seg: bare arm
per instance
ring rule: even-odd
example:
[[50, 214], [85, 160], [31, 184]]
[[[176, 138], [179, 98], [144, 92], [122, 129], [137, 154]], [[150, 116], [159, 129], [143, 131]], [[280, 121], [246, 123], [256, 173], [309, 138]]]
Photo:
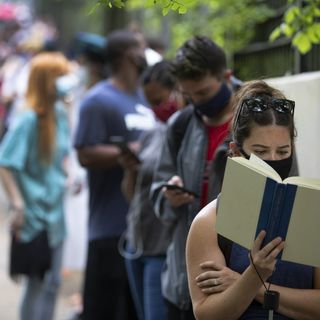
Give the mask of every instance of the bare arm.
[[138, 175], [138, 171], [140, 166], [140, 160], [129, 152], [122, 152], [119, 157], [118, 160], [124, 171], [124, 173], [121, 185], [121, 189], [124, 196], [128, 203], [129, 202], [130, 202], [134, 196], [136, 185]]
[[[278, 312], [290, 318], [303, 320], [320, 318], [319, 310], [320, 296], [320, 268], [315, 269], [314, 285], [314, 289], [296, 289], [278, 286], [272, 284], [270, 289], [280, 292], [280, 302]], [[203, 271], [197, 278], [197, 284], [202, 291], [203, 292], [209, 294], [215, 293], [223, 291], [241, 275], [235, 275], [227, 271], [228, 268], [223, 268], [213, 261], [207, 261], [201, 264], [201, 267]], [[263, 305], [264, 294], [265, 290], [262, 286], [255, 299]], [[218, 280], [218, 285], [214, 282]], [[268, 283], [265, 284], [268, 288]]]
[[[243, 313], [255, 297], [262, 285], [255, 271], [251, 265], [246, 270], [235, 282], [222, 292], [218, 292], [214, 294], [208, 295], [201, 291], [196, 281], [197, 276], [203, 271], [200, 266], [203, 261], [213, 261], [221, 265], [225, 265], [225, 261], [221, 251], [218, 246], [215, 230], [216, 213], [215, 202], [212, 202], [203, 209], [196, 217], [193, 222], [188, 236], [186, 252], [189, 285], [194, 311], [197, 319], [213, 319], [238, 319]], [[261, 233], [255, 242], [252, 251], [256, 264], [259, 268], [260, 273], [264, 279], [268, 278], [272, 272], [275, 262], [275, 257], [283, 248], [283, 244], [278, 237], [260, 250], [261, 243], [266, 233]]]
[[0, 175], [6, 192], [9, 198], [10, 204], [14, 207], [20, 208], [24, 208], [24, 203], [23, 198], [17, 185], [12, 173], [10, 169], [4, 167], [0, 167]]
[[80, 163], [83, 167], [90, 168], [105, 169], [109, 169], [115, 167], [119, 165], [118, 161], [120, 154], [119, 148], [113, 145], [98, 145], [94, 146], [90, 146], [79, 148], [77, 150], [78, 158]]
[[10, 169], [4, 167], [0, 167], [0, 175], [6, 192], [8, 196], [11, 208], [14, 214], [13, 219], [11, 223], [11, 230], [17, 233], [21, 228], [23, 224], [24, 220], [24, 201], [13, 175]]
[[121, 189], [124, 196], [127, 201], [130, 202], [132, 199], [134, 195], [136, 182], [137, 176], [137, 171], [129, 170], [125, 170], [121, 185]]

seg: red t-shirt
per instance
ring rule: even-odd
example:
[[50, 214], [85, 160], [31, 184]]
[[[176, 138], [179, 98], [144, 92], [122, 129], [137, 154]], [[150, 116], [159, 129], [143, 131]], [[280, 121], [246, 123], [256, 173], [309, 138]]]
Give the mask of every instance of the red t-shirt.
[[208, 142], [208, 146], [207, 150], [205, 170], [203, 179], [201, 199], [201, 208], [207, 204], [208, 200], [208, 192], [209, 174], [212, 163], [214, 160], [215, 153], [218, 147], [226, 138], [229, 132], [230, 121], [227, 122], [219, 126], [215, 127], [211, 126], [207, 126]]

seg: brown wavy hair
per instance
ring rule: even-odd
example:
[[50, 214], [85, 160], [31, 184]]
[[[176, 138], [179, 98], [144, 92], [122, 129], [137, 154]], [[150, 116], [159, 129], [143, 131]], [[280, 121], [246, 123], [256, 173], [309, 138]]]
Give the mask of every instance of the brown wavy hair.
[[54, 52], [49, 53], [41, 53], [35, 56], [31, 61], [29, 80], [26, 95], [26, 99], [28, 106], [36, 112], [38, 117], [38, 155], [41, 162], [46, 164], [50, 163], [55, 147], [55, 130], [56, 128], [54, 106], [56, 99], [56, 91], [55, 82], [57, 78], [69, 72], [69, 62], [62, 53]]

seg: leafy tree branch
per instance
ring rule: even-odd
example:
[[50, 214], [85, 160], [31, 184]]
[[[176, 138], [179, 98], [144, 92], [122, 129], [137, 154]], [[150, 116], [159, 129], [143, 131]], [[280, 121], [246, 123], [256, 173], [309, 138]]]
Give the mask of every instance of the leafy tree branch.
[[[233, 52], [248, 42], [253, 33], [252, 29], [256, 23], [263, 22], [272, 12], [265, 6], [263, 1], [233, 0], [226, 0], [222, 1], [214, 0], [143, 0], [98, 0], [92, 10], [96, 10], [99, 6], [103, 5], [120, 8], [128, 7], [133, 8], [149, 8], [156, 7], [161, 9], [162, 15], [166, 15], [172, 11], [181, 15], [187, 15], [193, 19], [201, 19], [201, 21], [193, 21], [183, 26], [184, 31], [175, 26], [172, 32], [180, 35], [189, 33], [193, 30], [198, 29], [202, 22], [201, 29], [204, 23], [210, 28], [214, 27], [214, 39], [223, 46], [228, 41], [226, 50]], [[270, 36], [270, 41], [274, 41], [283, 36], [291, 39], [293, 45], [303, 54], [311, 50], [313, 44], [320, 44], [320, 0], [288, 0], [288, 5], [281, 24], [273, 30]], [[223, 40], [226, 35], [229, 40]], [[200, 10], [202, 15], [198, 16]], [[239, 40], [238, 36], [244, 38]], [[202, 8], [207, 8], [207, 12]]]

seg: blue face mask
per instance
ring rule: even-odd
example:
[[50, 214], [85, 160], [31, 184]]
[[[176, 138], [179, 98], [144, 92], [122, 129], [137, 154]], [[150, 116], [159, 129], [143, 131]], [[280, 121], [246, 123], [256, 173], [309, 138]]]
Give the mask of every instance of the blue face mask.
[[208, 100], [202, 103], [194, 104], [195, 108], [204, 116], [209, 117], [207, 118], [212, 118], [221, 113], [223, 109], [227, 106], [230, 100], [231, 96], [231, 91], [227, 85], [227, 84], [223, 83], [221, 86], [220, 90], [212, 97]]
[[79, 84], [84, 86], [88, 85], [90, 76], [88, 68], [84, 66], [82, 66], [77, 70], [76, 75], [77, 76], [79, 80]]
[[57, 96], [59, 98], [65, 98], [70, 94], [71, 94], [74, 89], [79, 85], [79, 80], [75, 75], [71, 74], [68, 74], [57, 78], [55, 84]]

